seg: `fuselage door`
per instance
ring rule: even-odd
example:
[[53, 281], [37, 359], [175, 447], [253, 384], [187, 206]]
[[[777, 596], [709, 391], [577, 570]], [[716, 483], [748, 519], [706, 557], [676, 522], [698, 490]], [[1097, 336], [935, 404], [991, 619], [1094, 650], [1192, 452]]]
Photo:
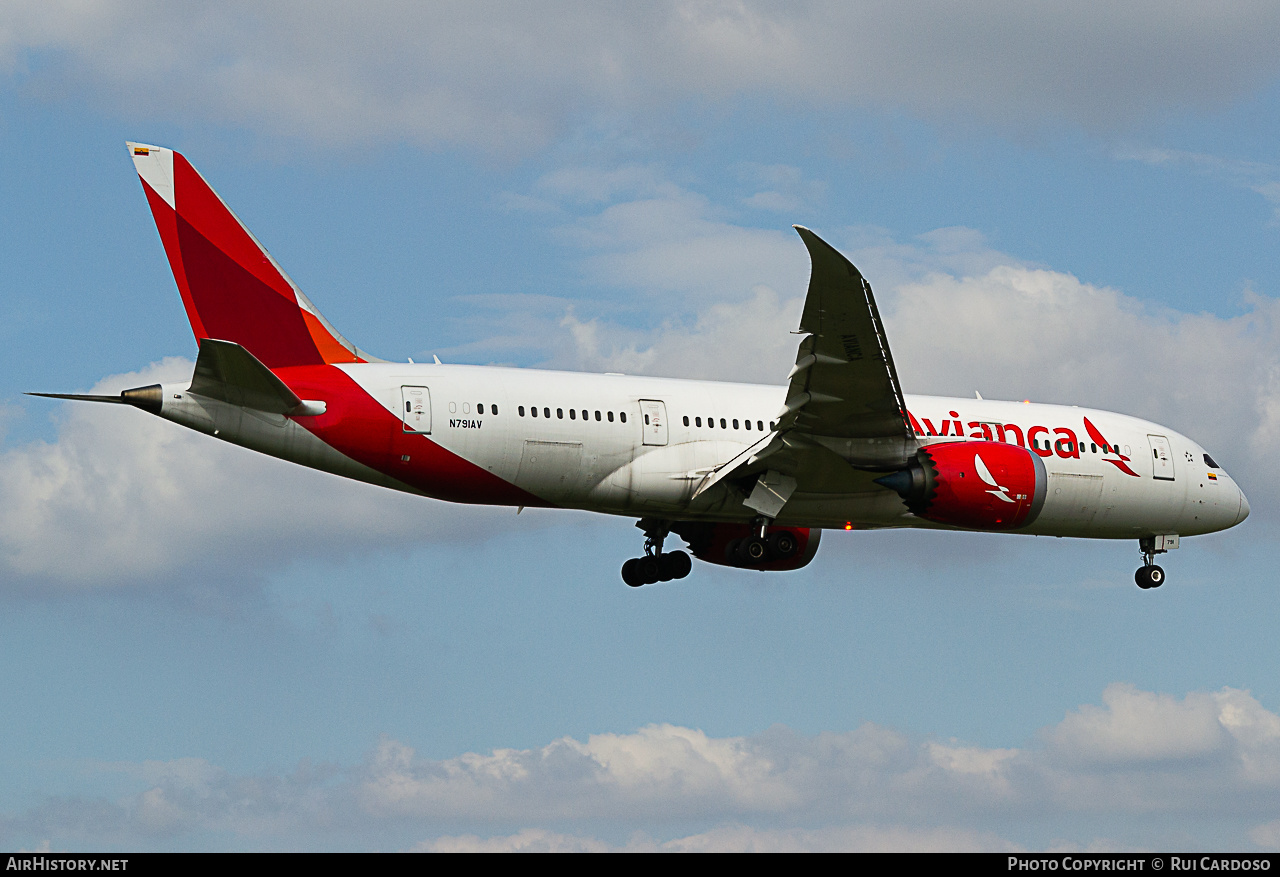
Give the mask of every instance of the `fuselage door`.
[[1174, 480], [1174, 466], [1168, 438], [1160, 435], [1148, 435], [1149, 442], [1152, 453], [1153, 477], [1158, 480]]
[[431, 414], [431, 405], [429, 389], [421, 386], [402, 386], [402, 402], [401, 413], [404, 433], [430, 434], [432, 421]]
[[668, 442], [668, 434], [665, 403], [659, 400], [643, 400], [639, 400], [642, 415], [643, 433], [643, 445], [650, 446], [665, 446]]

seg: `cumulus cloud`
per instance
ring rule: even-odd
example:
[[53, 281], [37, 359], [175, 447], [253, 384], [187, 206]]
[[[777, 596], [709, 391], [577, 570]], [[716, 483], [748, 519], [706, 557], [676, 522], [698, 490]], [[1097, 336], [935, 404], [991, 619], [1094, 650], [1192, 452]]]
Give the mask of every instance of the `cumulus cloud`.
[[[52, 442], [37, 441], [0, 450], [0, 576], [10, 592], [39, 588], [72, 589], [149, 585], [166, 581], [237, 582], [304, 557], [331, 557], [395, 545], [408, 546], [435, 539], [466, 540], [501, 527], [510, 515], [488, 509], [451, 506], [311, 471], [220, 442], [129, 407], [86, 403], [52, 403], [61, 407], [57, 439]], [[190, 380], [192, 362], [168, 359], [135, 373], [104, 378], [91, 392], [106, 394], [158, 382]]]
[[[1280, 801], [1280, 718], [1245, 691], [1229, 688], [1177, 697], [1110, 685], [1098, 705], [1084, 705], [1043, 731], [1029, 746], [1006, 749], [919, 738], [873, 724], [808, 737], [781, 726], [749, 737], [714, 737], [696, 729], [658, 723], [630, 733], [591, 734], [585, 741], [567, 737], [533, 749], [501, 749], [437, 760], [391, 738], [380, 742], [361, 765], [323, 767], [304, 765], [282, 775], [238, 776], [199, 759], [112, 768], [129, 772], [141, 785], [136, 793], [119, 800], [51, 799], [26, 812], [0, 817], [0, 835], [14, 840], [53, 838], [55, 845], [110, 835], [134, 840], [229, 832], [244, 843], [337, 833], [356, 843], [389, 828], [419, 834], [419, 850], [607, 850], [1014, 849], [1035, 825], [1085, 814], [1112, 829], [1140, 831], [1124, 840], [1088, 836], [1051, 840], [1056, 848], [1132, 847], [1141, 830], [1133, 828], [1147, 813], [1163, 813], [1162, 826], [1175, 825], [1197, 838], [1197, 826], [1208, 822], [1236, 824], [1237, 837], [1272, 846], [1277, 833], [1271, 817]], [[454, 833], [449, 825], [486, 826], [487, 832]], [[688, 834], [682, 826], [714, 822], [714, 828]]]
[[1127, 127], [1174, 109], [1219, 107], [1266, 85], [1276, 73], [1280, 15], [1270, 3], [1247, 3], [1211, 8], [1195, 3], [1032, 5], [993, 0], [961, 7], [939, 0], [904, 3], [669, 2], [586, 7], [561, 4], [436, 4], [311, 2], [166, 4], [157, 0], [52, 1], [40, 4], [7, 4], [0, 14], [0, 64], [36, 95], [87, 100], [150, 115], [206, 120], [334, 144], [363, 144], [376, 137], [497, 150], [541, 145], [584, 119], [621, 114], [632, 118], [685, 101], [759, 97], [790, 106], [903, 107], [922, 118], [994, 124], [1008, 131], [1062, 123], [1104, 130]]

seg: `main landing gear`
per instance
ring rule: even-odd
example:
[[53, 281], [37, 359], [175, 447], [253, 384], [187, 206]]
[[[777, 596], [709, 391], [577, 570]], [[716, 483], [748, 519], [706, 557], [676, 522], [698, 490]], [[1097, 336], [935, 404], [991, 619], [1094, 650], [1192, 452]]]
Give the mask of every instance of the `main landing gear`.
[[1155, 556], [1166, 552], [1171, 548], [1177, 548], [1177, 536], [1157, 536], [1140, 538], [1139, 543], [1143, 564], [1135, 573], [1135, 582], [1140, 589], [1151, 589], [1160, 587], [1165, 581], [1166, 576], [1164, 570], [1154, 563]]
[[661, 549], [670, 529], [669, 523], [644, 519], [636, 524], [646, 532], [645, 556], [628, 560], [622, 566], [622, 578], [627, 585], [633, 587], [687, 577], [692, 568], [692, 561], [685, 551], [665, 553]]
[[728, 564], [746, 567], [758, 567], [776, 560], [785, 560], [795, 555], [799, 548], [799, 544], [794, 533], [787, 530], [779, 530], [768, 534], [768, 519], [762, 519], [756, 523], [760, 532], [749, 536], [732, 540], [726, 545], [725, 556]]

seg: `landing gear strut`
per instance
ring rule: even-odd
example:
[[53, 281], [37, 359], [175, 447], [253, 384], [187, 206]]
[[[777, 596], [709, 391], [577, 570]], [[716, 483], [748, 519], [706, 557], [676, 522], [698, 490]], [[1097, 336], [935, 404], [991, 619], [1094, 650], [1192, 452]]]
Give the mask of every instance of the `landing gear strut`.
[[[1139, 540], [1139, 547], [1144, 565], [1135, 572], [1135, 582], [1140, 589], [1151, 589], [1160, 587], [1165, 582], [1165, 573], [1161, 566], [1153, 564], [1156, 554], [1166, 553], [1168, 549], [1164, 547], [1164, 537], [1144, 537]], [[1157, 547], [1157, 538], [1159, 538], [1161, 547]]]
[[622, 577], [625, 583], [632, 587], [683, 578], [691, 572], [692, 562], [688, 554], [683, 551], [665, 553], [661, 550], [666, 537], [670, 531], [670, 522], [642, 519], [636, 525], [644, 530], [646, 535], [644, 556], [626, 561], [622, 567]]

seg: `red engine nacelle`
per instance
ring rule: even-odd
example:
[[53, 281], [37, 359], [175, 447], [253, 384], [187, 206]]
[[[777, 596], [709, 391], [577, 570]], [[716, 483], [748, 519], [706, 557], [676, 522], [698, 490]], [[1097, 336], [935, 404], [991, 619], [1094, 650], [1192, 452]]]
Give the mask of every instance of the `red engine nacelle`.
[[899, 492], [911, 513], [928, 520], [978, 530], [1010, 530], [1030, 525], [1039, 514], [1047, 494], [1047, 474], [1041, 457], [1020, 446], [995, 442], [949, 442], [929, 445], [919, 450], [911, 466], [876, 481]]
[[[768, 527], [762, 545], [750, 546], [748, 542], [758, 535], [758, 528], [750, 524], [735, 523], [679, 522], [671, 530], [685, 540], [692, 554], [701, 560], [712, 563], [759, 570], [781, 571], [798, 569], [808, 564], [816, 554], [821, 534], [821, 529], [790, 527]], [[764, 549], [763, 554], [752, 555], [760, 548]]]

